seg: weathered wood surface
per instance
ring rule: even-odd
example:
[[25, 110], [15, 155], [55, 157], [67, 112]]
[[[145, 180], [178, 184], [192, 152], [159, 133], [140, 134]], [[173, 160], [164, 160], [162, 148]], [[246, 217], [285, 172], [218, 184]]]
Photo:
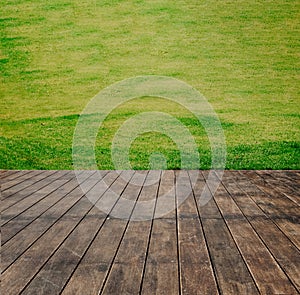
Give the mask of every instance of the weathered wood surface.
[[[300, 294], [300, 171], [226, 171], [217, 191], [208, 203], [204, 205], [200, 202], [201, 193], [206, 183], [208, 171], [102, 171], [102, 182], [95, 171], [80, 171], [80, 177], [86, 190], [82, 191], [73, 171], [0, 171], [1, 201], [1, 294], [176, 294]], [[175, 209], [162, 214], [171, 204]], [[187, 200], [180, 204], [185, 195]], [[192, 182], [197, 175], [196, 183]]]

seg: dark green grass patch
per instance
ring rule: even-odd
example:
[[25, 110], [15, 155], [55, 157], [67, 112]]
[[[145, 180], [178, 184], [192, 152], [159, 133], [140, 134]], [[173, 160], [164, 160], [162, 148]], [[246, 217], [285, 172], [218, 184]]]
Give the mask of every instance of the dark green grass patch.
[[[0, 125], [5, 134], [11, 134], [10, 137], [0, 137], [1, 146], [0, 155], [2, 169], [15, 169], [16, 165], [20, 169], [73, 169], [72, 158], [72, 146], [73, 134], [79, 115], [72, 115], [53, 118], [40, 118], [9, 122]], [[227, 169], [299, 169], [300, 149], [300, 142], [283, 140], [272, 141], [260, 140], [264, 131], [253, 123], [246, 122], [237, 124], [233, 122], [222, 122], [225, 136], [231, 140], [227, 141]], [[200, 157], [200, 169], [207, 169], [211, 168], [211, 152], [207, 136], [197, 119], [177, 105], [170, 109], [170, 103], [160, 99], [149, 99], [142, 98], [127, 103], [110, 114], [103, 123], [99, 131], [96, 143], [95, 152], [97, 162], [99, 169], [115, 169], [111, 156], [111, 145], [114, 135], [118, 129], [126, 120], [139, 113], [142, 101], [149, 100], [147, 111], [150, 111], [151, 107], [160, 105], [160, 109], [168, 108], [189, 130], [197, 143]], [[151, 158], [157, 154], [163, 155], [166, 161], [166, 169], [177, 169], [181, 167], [180, 151], [173, 141], [165, 135], [154, 132], [150, 132], [140, 136], [133, 141], [130, 148], [129, 159], [133, 169], [154, 169], [151, 165]], [[238, 133], [242, 135], [238, 139], [234, 136]], [[273, 130], [273, 137], [276, 138], [276, 130]], [[278, 138], [283, 138], [279, 133]]]
[[245, 144], [232, 147], [228, 147], [227, 167], [230, 169], [252, 169], [253, 167], [256, 169], [299, 169], [300, 165], [300, 146], [299, 142], [293, 142], [279, 141], [277, 142], [267, 142], [262, 144], [248, 145]]

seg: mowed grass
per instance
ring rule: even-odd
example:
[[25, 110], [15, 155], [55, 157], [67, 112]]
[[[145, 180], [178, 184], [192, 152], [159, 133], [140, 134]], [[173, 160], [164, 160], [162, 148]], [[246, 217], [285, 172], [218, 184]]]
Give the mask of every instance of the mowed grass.
[[[168, 1], [157, 0], [151, 1], [97, 1], [61, 0], [47, 1], [3, 0], [1, 4], [1, 46], [0, 61], [1, 73], [0, 96], [0, 169], [72, 169], [72, 138], [79, 115], [91, 98], [104, 88], [121, 80], [139, 75], [162, 75], [174, 77], [186, 82], [201, 92], [213, 106], [220, 119], [226, 137], [227, 149], [226, 169], [300, 169], [300, 142], [299, 31], [300, 1]], [[111, 142], [116, 131], [126, 120], [142, 111], [155, 111], [168, 112], [189, 128], [199, 148], [202, 169], [210, 169], [211, 153], [206, 133], [192, 114], [178, 105], [159, 98], [137, 98], [114, 110], [107, 118], [99, 132], [95, 151], [99, 169], [114, 169], [111, 159]], [[131, 145], [130, 158], [133, 169], [148, 169], [151, 153], [158, 152], [165, 154], [169, 170], [180, 168], [180, 154], [175, 144], [166, 136], [155, 133], [147, 133], [135, 140]]]

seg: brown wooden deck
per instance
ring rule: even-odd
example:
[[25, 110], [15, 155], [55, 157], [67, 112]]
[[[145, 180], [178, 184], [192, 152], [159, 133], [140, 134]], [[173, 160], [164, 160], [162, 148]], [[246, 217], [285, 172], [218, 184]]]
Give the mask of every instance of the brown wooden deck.
[[[0, 171], [1, 189], [1, 294], [132, 294], [300, 294], [300, 171], [226, 171], [218, 191], [208, 204], [200, 206], [197, 200], [205, 181], [206, 171], [202, 172], [197, 184], [189, 198], [175, 211], [157, 219], [134, 221], [136, 206], [128, 207], [130, 220], [115, 218], [100, 211], [83, 194], [72, 171]], [[164, 205], [159, 198], [176, 180], [176, 171], [144, 171], [145, 183], [149, 177], [159, 180], [151, 185], [145, 185], [138, 189], [135, 185], [126, 183], [112, 171], [106, 174], [105, 178], [113, 190], [128, 199], [142, 201], [157, 198], [149, 215], [154, 216]], [[82, 174], [91, 190], [97, 191], [98, 178], [91, 172], [86, 171]], [[186, 171], [187, 188], [190, 184], [189, 178], [193, 171]], [[169, 200], [176, 203], [179, 196], [175, 195]], [[105, 192], [100, 192], [98, 198], [104, 197]], [[118, 206], [113, 203], [112, 210]], [[136, 172], [131, 172], [134, 178]]]

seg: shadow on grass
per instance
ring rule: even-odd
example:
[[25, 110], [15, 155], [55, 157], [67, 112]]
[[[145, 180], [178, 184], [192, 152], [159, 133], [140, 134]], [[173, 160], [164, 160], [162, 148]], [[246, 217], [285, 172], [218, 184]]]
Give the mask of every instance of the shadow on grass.
[[[0, 123], [3, 136], [0, 137], [0, 169], [73, 169], [72, 162], [72, 146], [73, 134], [79, 115], [72, 115], [53, 118], [42, 118]], [[293, 141], [267, 141], [261, 144], [248, 144], [232, 145], [227, 141], [227, 160], [226, 169], [300, 169], [300, 143]], [[148, 144], [143, 143], [132, 146], [130, 157], [133, 169], [149, 169], [149, 158], [152, 152], [156, 151], [157, 146], [153, 146], [150, 136]], [[96, 156], [99, 169], [114, 169], [111, 159], [111, 152], [110, 148], [111, 134], [109, 134], [103, 142], [96, 147]], [[168, 161], [168, 169], [178, 169], [180, 166], [180, 154], [174, 145], [170, 144], [168, 145], [164, 144], [159, 151], [163, 153]], [[210, 169], [211, 154], [208, 146], [199, 146], [201, 169]], [[160, 140], [156, 136], [155, 140]]]

